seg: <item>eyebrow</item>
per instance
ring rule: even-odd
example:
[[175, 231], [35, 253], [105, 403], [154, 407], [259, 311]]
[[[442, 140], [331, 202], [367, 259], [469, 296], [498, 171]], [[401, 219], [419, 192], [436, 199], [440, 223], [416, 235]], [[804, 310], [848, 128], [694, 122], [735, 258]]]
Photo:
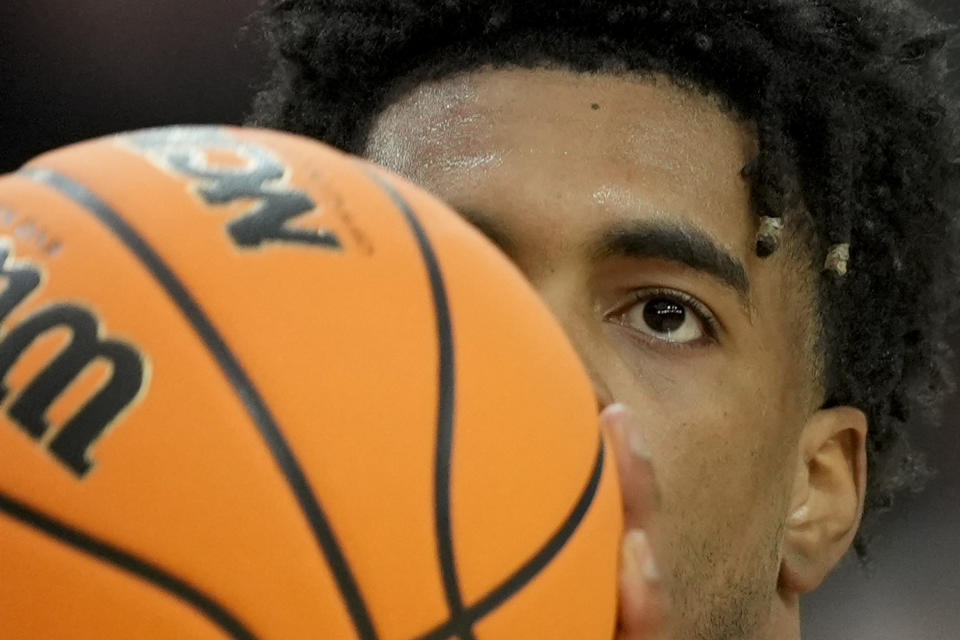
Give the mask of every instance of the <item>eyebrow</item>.
[[606, 231], [593, 249], [592, 258], [596, 261], [613, 257], [640, 259], [657, 259], [675, 262], [704, 273], [737, 292], [743, 303], [749, 307], [750, 284], [743, 264], [723, 249], [704, 232], [689, 226], [665, 222], [637, 221], [614, 227]]
[[[737, 293], [744, 307], [749, 307], [750, 284], [743, 264], [723, 249], [705, 233], [691, 226], [668, 222], [636, 221], [612, 227], [605, 232], [593, 247], [591, 257], [595, 262], [614, 257], [637, 259], [658, 259], [678, 263], [697, 271], [705, 273]], [[489, 218], [476, 210], [457, 208], [457, 212], [505, 253], [511, 256], [514, 243], [504, 229]]]
[[509, 234], [500, 226], [486, 216], [474, 210], [460, 208], [455, 209], [459, 215], [476, 228], [492, 242], [503, 252], [511, 256], [515, 245], [511, 240]]

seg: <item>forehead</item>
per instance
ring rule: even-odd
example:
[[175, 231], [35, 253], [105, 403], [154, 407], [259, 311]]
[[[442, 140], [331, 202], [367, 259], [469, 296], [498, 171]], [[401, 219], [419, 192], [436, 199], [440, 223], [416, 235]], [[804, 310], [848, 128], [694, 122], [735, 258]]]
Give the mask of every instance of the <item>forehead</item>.
[[[754, 153], [754, 139], [748, 126], [723, 109], [713, 97], [678, 87], [663, 77], [626, 74], [587, 74], [558, 69], [508, 69], [477, 71], [420, 86], [388, 106], [371, 131], [366, 155], [433, 191], [454, 205], [505, 217], [503, 198], [509, 193], [512, 211], [542, 209], [544, 197], [563, 198], [578, 212], [578, 224], [600, 226], [620, 217], [637, 215], [677, 219], [705, 230], [721, 245], [740, 254], [752, 249], [754, 220], [749, 214], [749, 189], [740, 172]], [[511, 226], [523, 226], [524, 219], [510, 219]]]

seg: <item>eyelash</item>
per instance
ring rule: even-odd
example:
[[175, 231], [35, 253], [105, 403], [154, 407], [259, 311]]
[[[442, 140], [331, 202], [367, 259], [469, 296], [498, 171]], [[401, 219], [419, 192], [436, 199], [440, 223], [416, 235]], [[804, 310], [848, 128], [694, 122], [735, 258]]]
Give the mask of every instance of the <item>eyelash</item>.
[[[645, 288], [637, 290], [632, 293], [632, 302], [628, 305], [620, 308], [616, 313], [610, 316], [615, 318], [623, 315], [634, 305], [642, 304], [656, 298], [664, 298], [680, 304], [692, 311], [702, 326], [706, 337], [713, 342], [717, 342], [719, 331], [719, 323], [714, 315], [705, 305], [695, 298], [683, 292], [671, 289], [659, 288]], [[694, 343], [683, 344], [658, 341], [671, 348], [688, 348], [699, 346]]]

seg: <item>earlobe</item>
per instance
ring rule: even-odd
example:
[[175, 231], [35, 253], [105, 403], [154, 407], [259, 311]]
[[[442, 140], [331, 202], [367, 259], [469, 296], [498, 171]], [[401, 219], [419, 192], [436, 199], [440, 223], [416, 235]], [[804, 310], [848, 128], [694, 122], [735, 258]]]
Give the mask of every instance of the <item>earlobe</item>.
[[862, 513], [866, 483], [866, 447], [867, 421], [863, 412], [852, 407], [843, 406], [818, 411], [807, 422], [800, 437], [795, 478], [790, 510], [786, 517], [780, 576], [780, 588], [796, 593], [805, 593], [816, 588], [849, 548], [857, 531]]

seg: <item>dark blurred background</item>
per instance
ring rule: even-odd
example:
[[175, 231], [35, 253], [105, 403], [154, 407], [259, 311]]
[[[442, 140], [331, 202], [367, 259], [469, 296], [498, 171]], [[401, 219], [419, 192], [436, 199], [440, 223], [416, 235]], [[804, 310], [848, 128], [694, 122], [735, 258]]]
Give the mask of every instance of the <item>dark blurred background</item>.
[[[122, 130], [176, 123], [240, 123], [265, 70], [262, 46], [255, 29], [245, 29], [257, 0], [15, 0], [0, 2], [0, 174], [15, 169], [35, 154], [73, 142]], [[923, 493], [902, 497], [882, 523], [872, 548], [872, 563], [867, 571], [849, 557], [825, 585], [805, 602], [804, 618], [805, 640], [960, 640], [960, 433], [960, 394], [949, 403], [940, 428], [914, 435], [915, 442], [927, 452], [938, 473]], [[960, 23], [959, 0], [928, 0], [921, 3], [948, 22]], [[954, 90], [960, 94], [960, 51], [954, 52]]]

